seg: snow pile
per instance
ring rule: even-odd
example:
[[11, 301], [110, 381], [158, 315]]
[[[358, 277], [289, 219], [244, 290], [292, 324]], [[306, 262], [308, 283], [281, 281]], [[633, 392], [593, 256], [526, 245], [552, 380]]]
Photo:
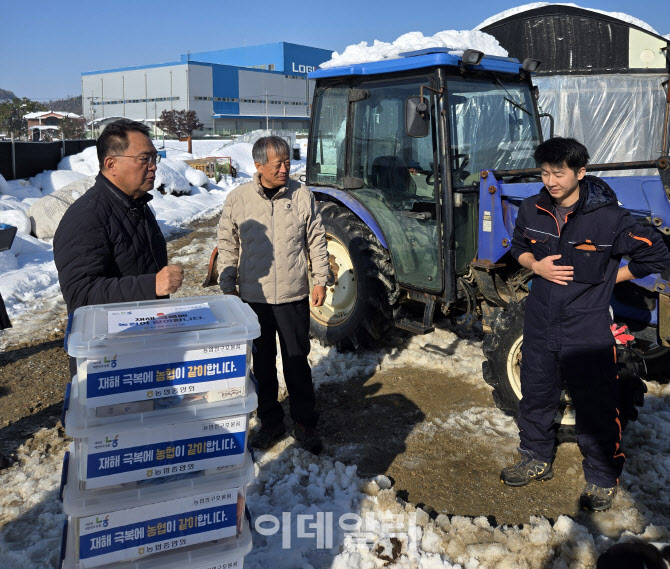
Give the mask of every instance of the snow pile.
[[446, 30], [437, 33], [433, 36], [426, 37], [420, 32], [410, 32], [400, 36], [393, 43], [382, 42], [376, 39], [371, 47], [364, 41], [358, 44], [348, 46], [341, 55], [335, 51], [330, 61], [320, 64], [320, 68], [329, 68], [376, 61], [399, 58], [401, 53], [435, 47], [450, 49], [452, 54], [461, 55], [465, 49], [476, 49], [486, 54], [505, 57], [509, 54], [500, 45], [497, 39], [483, 32], [464, 30], [466, 31]]
[[615, 18], [651, 32], [658, 35], [657, 31], [647, 23], [622, 12], [611, 12], [585, 7], [572, 3], [559, 3], [535, 2], [513, 8], [499, 13], [487, 19], [474, 29], [479, 30], [498, 21], [526, 11], [551, 5], [560, 5], [578, 8], [606, 15], [610, 17]]
[[30, 234], [31, 230], [31, 223], [29, 217], [20, 209], [9, 208], [7, 203], [0, 202], [0, 223], [11, 225], [17, 227], [17, 233]]
[[70, 170], [56, 170], [54, 171], [45, 171], [29, 179], [30, 184], [41, 191], [42, 196], [47, 196], [64, 187], [74, 182], [76, 182], [86, 177], [83, 173]]
[[82, 174], [86, 176], [95, 175], [99, 172], [99, 165], [97, 155], [97, 150], [95, 146], [90, 146], [82, 151], [82, 152], [75, 155], [64, 157], [58, 165], [57, 170], [71, 170]]
[[[208, 180], [205, 174], [185, 164], [180, 158], [170, 158], [164, 159], [158, 164], [154, 188], [178, 195], [190, 193], [192, 187], [200, 187], [207, 186]], [[72, 171], [86, 176], [99, 173], [99, 166], [96, 148], [90, 147], [78, 154], [64, 158], [58, 165], [58, 170]], [[193, 156], [184, 153], [184, 159], [189, 159]], [[37, 176], [44, 176], [52, 173], [46, 172]]]
[[20, 180], [14, 180], [6, 182], [6, 186], [4, 188], [0, 188], [0, 193], [17, 199], [21, 201], [32, 199], [38, 199], [42, 197], [42, 193], [40, 189], [33, 186], [29, 180], [22, 179]]

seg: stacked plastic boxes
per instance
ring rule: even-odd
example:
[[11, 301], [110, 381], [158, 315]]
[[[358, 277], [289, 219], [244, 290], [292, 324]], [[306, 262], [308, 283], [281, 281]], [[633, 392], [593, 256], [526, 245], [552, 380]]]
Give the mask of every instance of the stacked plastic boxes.
[[65, 396], [64, 429], [74, 440], [65, 458], [61, 496], [67, 518], [62, 547], [63, 569], [86, 569], [92, 567], [127, 569], [177, 568], [181, 569], [242, 568], [243, 557], [251, 548], [251, 536], [245, 516], [246, 487], [254, 479], [254, 465], [247, 446], [250, 413], [257, 407], [257, 397], [249, 376], [252, 340], [261, 333], [254, 311], [235, 296], [214, 296], [90, 306], [76, 310], [67, 338], [68, 353], [77, 359], [77, 372]]

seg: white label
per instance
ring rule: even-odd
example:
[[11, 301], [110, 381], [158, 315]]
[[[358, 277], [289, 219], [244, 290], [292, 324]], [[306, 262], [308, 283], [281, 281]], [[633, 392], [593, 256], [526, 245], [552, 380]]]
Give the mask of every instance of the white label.
[[196, 421], [165, 427], [148, 428], [139, 430], [103, 433], [82, 442], [82, 461], [84, 469], [82, 480], [86, 480], [86, 488], [90, 489], [175, 475], [196, 473], [201, 470], [231, 465], [240, 465], [244, 460], [246, 444], [247, 414], [222, 419]]
[[86, 361], [86, 373], [79, 378], [86, 381], [86, 407], [95, 407], [177, 396], [187, 397], [211, 391], [224, 391], [232, 396], [242, 394], [246, 379], [246, 362], [247, 344], [243, 343], [227, 344], [183, 351], [169, 349], [157, 351], [122, 354], [113, 353]]
[[179, 306], [165, 308], [140, 309], [108, 312], [108, 333], [115, 334], [130, 331], [135, 332], [147, 330], [161, 330], [199, 326], [218, 322], [207, 303]]
[[109, 563], [141, 558], [151, 554], [180, 548], [198, 543], [235, 536], [237, 532], [237, 521], [242, 505], [240, 501], [238, 487], [136, 508], [122, 510], [81, 518], [78, 524], [79, 567], [87, 568]]
[[482, 230], [485, 232], [491, 232], [492, 228], [492, 217], [490, 212], [488, 211], [484, 211], [483, 216], [482, 226]]

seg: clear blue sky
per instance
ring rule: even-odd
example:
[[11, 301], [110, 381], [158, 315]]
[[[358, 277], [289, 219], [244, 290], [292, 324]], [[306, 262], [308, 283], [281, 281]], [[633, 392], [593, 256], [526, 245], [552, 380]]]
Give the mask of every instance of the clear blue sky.
[[[71, 0], [3, 0], [0, 15], [0, 88], [14, 91], [17, 96], [45, 100], [81, 94], [81, 72], [130, 66], [178, 61], [181, 54], [284, 41], [342, 52], [347, 45], [372, 40], [391, 41], [406, 32], [419, 31], [428, 36], [447, 29], [472, 29], [490, 16], [528, 2], [508, 0], [424, 0], [420, 1], [380, 0], [356, 0], [273, 2], [266, 0], [191, 0], [110, 0], [106, 2]], [[668, 0], [642, 0], [635, 2], [619, 0], [585, 0], [574, 2], [582, 7], [625, 13], [647, 22], [662, 35], [670, 34], [670, 11]]]

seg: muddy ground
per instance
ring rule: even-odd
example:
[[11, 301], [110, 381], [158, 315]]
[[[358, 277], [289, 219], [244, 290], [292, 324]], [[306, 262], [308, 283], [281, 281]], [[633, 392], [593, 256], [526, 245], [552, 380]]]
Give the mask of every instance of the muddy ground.
[[[489, 389], [471, 385], [455, 377], [411, 367], [381, 369], [370, 377], [361, 377], [342, 383], [321, 385], [318, 396], [322, 412], [321, 427], [325, 440], [325, 452], [349, 464], [357, 464], [360, 476], [385, 474], [391, 478], [400, 497], [438, 513], [488, 517], [491, 522], [502, 524], [526, 523], [533, 514], [555, 519], [561, 514], [576, 515], [577, 498], [584, 484], [580, 465], [581, 457], [575, 444], [565, 444], [559, 447], [554, 480], [520, 489], [508, 488], [499, 482], [500, 468], [515, 458], [507, 441], [506, 452], [497, 451], [497, 434], [463, 436], [462, 429], [435, 429], [435, 422], [444, 420], [445, 412], [494, 407]], [[9, 330], [3, 341], [8, 346], [0, 355], [0, 469], [12, 463], [15, 450], [42, 427], [59, 429], [63, 398], [68, 377], [67, 357], [62, 347], [65, 312], [61, 306], [31, 318], [44, 318], [43, 329], [54, 330], [41, 336], [34, 330], [23, 339]], [[176, 297], [217, 294], [218, 288], [201, 288], [214, 239], [215, 219], [200, 221], [169, 243], [170, 259], [185, 266], [186, 282]]]

